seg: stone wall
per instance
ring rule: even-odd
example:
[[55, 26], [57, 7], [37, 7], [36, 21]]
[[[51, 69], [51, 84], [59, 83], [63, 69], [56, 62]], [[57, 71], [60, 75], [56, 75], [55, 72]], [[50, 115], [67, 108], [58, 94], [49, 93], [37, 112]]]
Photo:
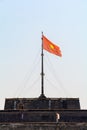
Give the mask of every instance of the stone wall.
[[51, 123], [49, 122], [55, 123], [57, 118], [56, 115], [57, 112], [60, 116], [59, 122], [78, 122], [82, 123], [83, 122], [87, 122], [87, 110], [65, 110], [67, 111], [63, 110], [36, 110], [38, 111], [34, 110], [2, 110], [4, 111], [0, 111], [0, 123], [16, 123], [29, 122], [29, 123], [33, 122], [37, 123], [40, 122]]
[[47, 123], [36, 123], [38, 124], [30, 123], [32, 124], [26, 123], [19, 123], [21, 124], [17, 123], [11, 123], [7, 124], [0, 124], [0, 130], [87, 130], [87, 123], [58, 123], [60, 124], [52, 123], [54, 124], [50, 123], [46, 124]]
[[9, 110], [13, 109], [11, 110], [26, 109], [66, 109], [64, 110], [69, 109], [73, 109], [71, 110], [75, 109], [73, 110], [78, 109], [80, 109], [80, 105], [79, 100], [78, 98], [22, 98], [24, 99], [20, 98], [14, 98], [12, 99], [6, 99], [5, 102], [5, 110]]

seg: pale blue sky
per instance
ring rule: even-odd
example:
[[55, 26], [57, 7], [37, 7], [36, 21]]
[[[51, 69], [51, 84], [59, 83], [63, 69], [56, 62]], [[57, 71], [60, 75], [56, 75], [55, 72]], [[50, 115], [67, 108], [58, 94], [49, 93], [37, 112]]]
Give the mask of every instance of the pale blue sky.
[[87, 0], [0, 0], [0, 109], [3, 109], [4, 103], [4, 99], [7, 97], [32, 97], [39, 96], [40, 92], [40, 62], [41, 34], [42, 30], [45, 36], [47, 36], [51, 41], [60, 46], [64, 57], [61, 58], [44, 51], [44, 57], [45, 63], [44, 61], [45, 73], [45, 93], [47, 97], [79, 97], [81, 102], [81, 108], [87, 108], [87, 57], [86, 59], [87, 53]]

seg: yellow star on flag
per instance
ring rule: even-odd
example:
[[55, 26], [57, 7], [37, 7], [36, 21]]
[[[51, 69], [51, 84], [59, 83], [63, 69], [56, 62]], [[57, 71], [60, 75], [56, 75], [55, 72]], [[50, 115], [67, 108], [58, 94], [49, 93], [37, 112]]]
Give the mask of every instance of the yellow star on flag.
[[54, 47], [52, 44], [51, 45], [50, 43], [50, 47], [53, 51]]

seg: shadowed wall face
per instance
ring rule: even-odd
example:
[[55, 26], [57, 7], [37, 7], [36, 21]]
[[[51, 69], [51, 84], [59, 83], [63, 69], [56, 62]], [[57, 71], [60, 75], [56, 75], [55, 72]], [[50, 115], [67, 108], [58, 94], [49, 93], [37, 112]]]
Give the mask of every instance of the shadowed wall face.
[[58, 99], [54, 98], [49, 98], [51, 99], [47, 98], [43, 99], [39, 98], [32, 99], [28, 98], [30, 99], [26, 98], [20, 99], [21, 98], [17, 99], [19, 98], [15, 98], [11, 99], [6, 99], [5, 104], [5, 109], [9, 110], [11, 109], [15, 110], [24, 109], [80, 109], [80, 105], [79, 100], [78, 98], [56, 98]]
[[[69, 123], [72, 122], [82, 123], [83, 122], [87, 122], [87, 110], [81, 110], [80, 108], [79, 99], [77, 98], [52, 98], [40, 97], [38, 98], [20, 98], [6, 99], [5, 104], [5, 110], [0, 111], [0, 123], [23, 123], [27, 122], [32, 123], [36, 123], [36, 124], [40, 123], [44, 124], [48, 123], [56, 123], [56, 124], [60, 122], [62, 123], [63, 122]], [[57, 119], [56, 114], [59, 114], [60, 117], [57, 122]]]

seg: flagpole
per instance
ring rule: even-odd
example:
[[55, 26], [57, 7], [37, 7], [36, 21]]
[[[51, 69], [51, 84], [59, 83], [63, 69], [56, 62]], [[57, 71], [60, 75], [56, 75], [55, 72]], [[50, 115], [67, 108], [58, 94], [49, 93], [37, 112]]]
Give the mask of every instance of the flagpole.
[[44, 70], [43, 57], [44, 57], [43, 50], [43, 31], [42, 33], [42, 39], [41, 37], [42, 41], [41, 54], [41, 96], [44, 96]]

